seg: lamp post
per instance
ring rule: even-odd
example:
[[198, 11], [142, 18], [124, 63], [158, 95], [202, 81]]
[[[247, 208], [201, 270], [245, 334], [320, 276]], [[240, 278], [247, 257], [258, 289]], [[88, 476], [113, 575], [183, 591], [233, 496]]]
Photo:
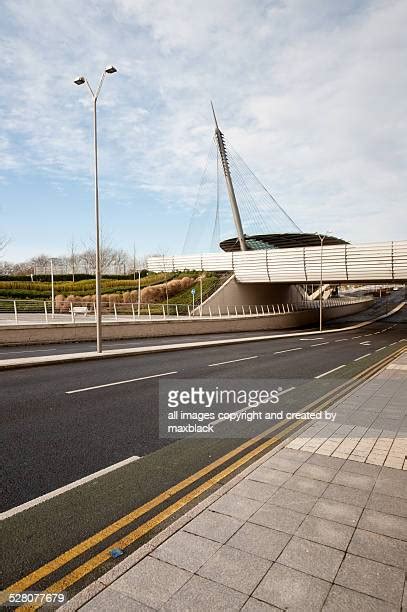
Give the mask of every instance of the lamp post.
[[140, 317], [141, 303], [141, 271], [139, 268], [138, 273], [138, 317]]
[[323, 245], [324, 241], [328, 234], [328, 231], [324, 234], [316, 233], [320, 240], [321, 245], [320, 252], [320, 280], [319, 303], [319, 331], [322, 331], [323, 316], [322, 311], [322, 293], [323, 271]]
[[52, 306], [51, 304], [52, 312], [52, 319], [54, 319], [55, 313], [55, 301], [54, 282], [54, 275], [53, 264], [53, 260], [51, 257], [50, 262], [51, 282], [51, 294]]
[[86, 78], [82, 76], [74, 80], [75, 85], [81, 85], [86, 84], [92, 97], [93, 103], [93, 119], [94, 141], [94, 187], [95, 209], [96, 243], [96, 263], [95, 267], [96, 287], [96, 336], [97, 352], [102, 353], [102, 339], [101, 328], [102, 324], [101, 307], [101, 294], [100, 271], [100, 230], [99, 199], [98, 176], [98, 160], [97, 137], [97, 102], [106, 74], [112, 74], [118, 71], [114, 66], [107, 66], [102, 75], [96, 92], [94, 92]]

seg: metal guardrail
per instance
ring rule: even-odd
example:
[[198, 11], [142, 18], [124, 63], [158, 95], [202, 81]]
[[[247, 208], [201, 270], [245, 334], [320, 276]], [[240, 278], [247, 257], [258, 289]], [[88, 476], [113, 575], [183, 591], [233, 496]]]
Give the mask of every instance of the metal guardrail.
[[[260, 282], [283, 283], [315, 283], [320, 281], [321, 269], [321, 246], [284, 249], [270, 249], [255, 251], [224, 253], [209, 253], [200, 255], [180, 256], [158, 256], [148, 258], [148, 270], [156, 272], [164, 271], [171, 272], [184, 270], [233, 271], [237, 281], [247, 283]], [[322, 246], [322, 274], [323, 282], [401, 281], [407, 281], [407, 241], [387, 242], [355, 245], [351, 244]]]
[[[220, 308], [214, 309], [204, 304], [195, 306], [195, 308], [188, 304], [158, 303], [150, 304], [140, 303], [102, 302], [102, 314], [104, 322], [131, 322], [153, 320], [177, 319], [182, 320], [200, 317], [205, 318], [219, 318], [265, 316], [279, 315], [313, 309], [319, 309], [320, 301], [305, 300], [293, 303], [257, 305], [228, 305], [224, 307], [222, 312]], [[61, 323], [81, 324], [95, 322], [95, 303], [91, 302], [60, 300], [53, 301], [0, 299], [0, 325], [13, 324], [38, 324]], [[337, 307], [369, 301], [370, 297], [348, 297], [346, 298], [330, 298], [322, 302], [323, 307]]]

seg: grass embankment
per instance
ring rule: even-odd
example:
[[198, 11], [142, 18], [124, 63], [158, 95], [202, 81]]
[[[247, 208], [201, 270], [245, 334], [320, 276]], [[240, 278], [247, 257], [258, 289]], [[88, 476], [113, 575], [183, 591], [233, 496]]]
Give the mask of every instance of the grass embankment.
[[[151, 273], [141, 279], [141, 302], [145, 304], [161, 304], [166, 303], [168, 298], [169, 304], [191, 305], [193, 301], [191, 290], [195, 288], [195, 304], [199, 304], [200, 296], [200, 281], [202, 277], [202, 294], [204, 300], [220, 286], [226, 278], [224, 274], [209, 272], [182, 272], [178, 273]], [[3, 306], [10, 300], [51, 300], [51, 282], [7, 281], [0, 281], [0, 300], [3, 300]], [[87, 279], [74, 282], [54, 282], [55, 304], [60, 312], [69, 309], [69, 302], [91, 303], [95, 301], [95, 281]], [[110, 279], [102, 279], [102, 300], [106, 307], [113, 307], [113, 304], [129, 304], [138, 302], [138, 280]], [[18, 306], [21, 310], [21, 301]]]
[[[51, 282], [9, 281], [0, 281], [0, 298], [27, 299], [41, 299], [46, 300], [51, 298], [52, 289]], [[80, 297], [95, 294], [95, 280], [91, 280], [87, 279], [73, 282], [59, 281], [54, 283], [55, 296], [59, 294], [65, 296], [72, 295]], [[122, 293], [138, 289], [138, 280], [106, 279], [102, 278], [101, 283], [102, 294]], [[151, 273], [141, 279], [141, 288], [161, 283], [166, 280], [166, 275], [163, 273]], [[168, 274], [167, 273], [167, 280], [171, 280], [176, 274]]]

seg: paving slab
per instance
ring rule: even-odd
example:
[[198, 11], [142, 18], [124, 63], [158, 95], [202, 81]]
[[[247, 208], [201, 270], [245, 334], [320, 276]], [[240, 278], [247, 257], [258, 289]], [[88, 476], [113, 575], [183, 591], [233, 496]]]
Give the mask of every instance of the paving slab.
[[406, 518], [375, 511], [376, 510], [365, 509], [362, 515], [358, 526], [363, 529], [391, 537], [407, 541], [407, 520]]
[[363, 509], [364, 508], [328, 499], [320, 498], [311, 510], [311, 514], [315, 516], [347, 525], [356, 526], [361, 515]]
[[245, 479], [235, 486], [231, 491], [232, 494], [251, 499], [264, 502], [270, 499], [277, 489], [277, 486], [266, 483], [253, 480]]
[[333, 581], [344, 556], [344, 552], [318, 543], [294, 536], [278, 558], [279, 563], [319, 578], [329, 581]]
[[246, 523], [229, 539], [228, 545], [264, 558], [272, 561], [276, 560], [290, 539], [290, 535], [283, 532], [274, 530], [263, 526], [252, 523]]
[[282, 486], [291, 490], [300, 492], [305, 493], [312, 496], [320, 497], [327, 487], [328, 483], [318, 480], [308, 478], [295, 474], [289, 478]]
[[369, 492], [344, 485], [334, 484], [327, 484], [327, 486], [322, 494], [322, 497], [327, 499], [361, 507], [365, 506], [369, 498]]
[[[133, 598], [140, 603], [144, 604], [153, 608], [159, 608], [165, 604], [176, 591], [180, 588], [191, 578], [192, 574], [184, 570], [163, 562], [152, 557], [148, 556], [142, 560], [133, 568], [113, 583], [112, 589], [120, 592]], [[103, 591], [94, 599], [97, 604], [99, 599], [103, 595]]]
[[393, 565], [401, 568], [407, 571], [407, 542], [361, 529], [356, 529], [349, 545], [348, 552], [359, 556], [368, 558], [389, 565]]
[[321, 609], [330, 589], [330, 583], [291, 568], [275, 563], [263, 579], [260, 584], [254, 592], [253, 596], [284, 610], [289, 610], [295, 612], [314, 612]]
[[399, 612], [399, 607], [384, 601], [338, 585], [333, 585], [330, 591], [326, 601], [323, 607], [323, 612], [353, 612], [357, 611], [364, 612]]
[[344, 551], [346, 551], [354, 532], [354, 528], [346, 525], [320, 518], [316, 516], [307, 516], [297, 531], [295, 535], [299, 537]]
[[250, 518], [250, 522], [290, 534], [294, 534], [304, 519], [306, 514], [278, 506], [269, 504], [265, 504]]
[[197, 571], [218, 549], [220, 545], [219, 543], [196, 535], [185, 531], [179, 531], [168, 539], [151, 553], [152, 557], [157, 558], [180, 568], [193, 572]]
[[263, 504], [257, 500], [245, 498], [228, 493], [216, 501], [210, 508], [213, 511], [228, 515], [238, 519], [246, 520], [252, 516]]
[[264, 559], [242, 550], [224, 545], [199, 569], [198, 574], [213, 581], [241, 592], [250, 595], [271, 566], [271, 561]]
[[212, 612], [239, 611], [247, 599], [247, 595], [206, 579], [200, 576], [194, 575], [167, 603], [161, 610], [176, 612]]
[[104, 610], [120, 610], [120, 612], [153, 612], [154, 609], [139, 602], [127, 595], [118, 591], [113, 588], [108, 587], [101, 592], [98, 597], [93, 599], [80, 609], [84, 612], [100, 612]]
[[400, 607], [403, 593], [405, 574], [402, 569], [383, 564], [372, 560], [350, 554], [347, 554], [341, 566], [335, 579], [335, 583], [348, 588], [367, 594]]
[[185, 526], [184, 531], [186, 531], [210, 540], [213, 540], [220, 543], [224, 543], [232, 537], [234, 533], [240, 529], [244, 522], [229, 516], [208, 510], [205, 510]]

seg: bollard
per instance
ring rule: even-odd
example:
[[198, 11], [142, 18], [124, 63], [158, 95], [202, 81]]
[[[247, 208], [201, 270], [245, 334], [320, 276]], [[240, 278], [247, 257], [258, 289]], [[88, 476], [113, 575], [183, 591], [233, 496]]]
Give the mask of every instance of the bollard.
[[117, 312], [116, 303], [113, 303], [113, 304], [115, 319], [116, 323], [118, 321]]
[[73, 305], [71, 301], [70, 303], [71, 317], [72, 323], [75, 323], [75, 314], [73, 309]]
[[18, 318], [17, 305], [15, 299], [13, 302], [14, 306], [14, 310], [15, 320], [16, 324], [18, 324]]
[[147, 308], [148, 306], [148, 312], [149, 318], [151, 321], [151, 313], [150, 306], [148, 303]]
[[132, 317], [133, 321], [135, 320], [135, 316], [134, 305], [132, 302], [131, 306], [132, 310]]
[[45, 318], [47, 324], [48, 322], [48, 315], [46, 301], [44, 301], [44, 306]]

